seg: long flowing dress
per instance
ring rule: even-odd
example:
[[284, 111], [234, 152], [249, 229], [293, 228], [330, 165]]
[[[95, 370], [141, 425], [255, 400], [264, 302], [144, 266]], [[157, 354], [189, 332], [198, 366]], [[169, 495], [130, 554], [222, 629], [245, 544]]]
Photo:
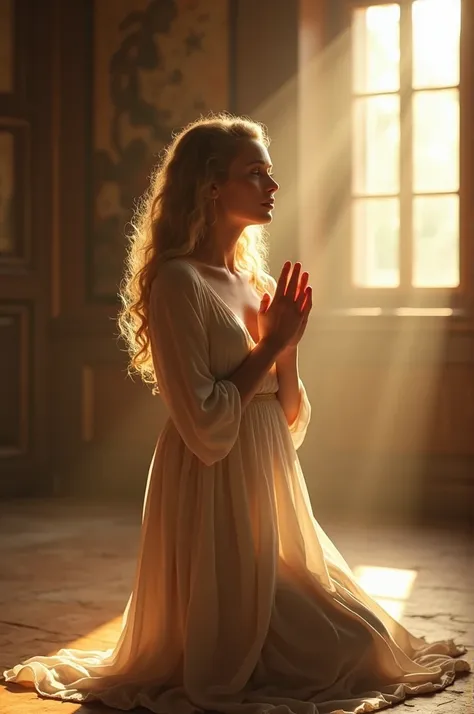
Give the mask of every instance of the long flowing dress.
[[345, 560], [315, 519], [296, 451], [303, 442], [312, 411], [302, 380], [299, 414], [289, 427], [277, 396], [278, 382], [275, 365], [268, 371], [254, 399], [243, 410], [238, 389], [228, 378], [255, 345], [246, 327], [190, 261], [179, 259], [162, 264], [153, 283], [150, 305], [150, 335], [157, 382], [170, 415], [156, 445], [146, 486], [138, 561], [131, 595], [124, 612], [121, 634], [114, 648], [104, 651], [61, 650], [54, 656], [34, 656], [4, 672], [5, 680], [33, 687], [44, 697], [77, 702], [97, 700], [123, 711], [140, 705], [158, 714], [190, 714], [209, 710], [226, 714], [314, 714], [374, 712], [411, 696], [443, 689], [471, 665], [459, 656], [467, 651], [450, 640], [430, 643], [409, 633], [360, 587]]

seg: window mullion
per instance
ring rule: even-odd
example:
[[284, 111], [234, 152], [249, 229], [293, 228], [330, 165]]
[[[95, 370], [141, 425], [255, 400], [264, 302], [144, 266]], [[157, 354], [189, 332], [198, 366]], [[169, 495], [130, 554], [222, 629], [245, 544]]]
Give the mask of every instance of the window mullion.
[[412, 280], [413, 231], [413, 203], [412, 199], [413, 189], [413, 133], [412, 128], [413, 110], [412, 69], [413, 65], [412, 48], [412, 3], [402, 2], [400, 9], [400, 152], [400, 240], [399, 249], [400, 271], [400, 291], [406, 296], [411, 292]]
[[474, 112], [474, 81], [473, 56], [474, 26], [474, 10], [472, 3], [464, 2], [461, 9], [462, 25], [460, 51], [460, 81], [459, 85], [460, 99], [460, 152], [460, 184], [459, 188], [460, 206], [459, 228], [460, 226], [459, 247], [460, 288], [463, 295], [469, 294], [470, 309], [474, 308], [474, 263], [472, 259], [474, 255], [474, 234], [472, 216], [472, 200], [474, 181], [474, 133], [472, 129], [472, 116]]

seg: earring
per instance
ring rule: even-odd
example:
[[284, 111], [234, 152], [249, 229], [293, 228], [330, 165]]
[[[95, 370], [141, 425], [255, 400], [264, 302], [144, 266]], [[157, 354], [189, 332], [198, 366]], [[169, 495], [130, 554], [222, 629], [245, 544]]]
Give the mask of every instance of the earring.
[[217, 220], [217, 212], [216, 203], [217, 199], [215, 196], [213, 199], [213, 209], [214, 217], [211, 223], [211, 226], [215, 225], [215, 224]]

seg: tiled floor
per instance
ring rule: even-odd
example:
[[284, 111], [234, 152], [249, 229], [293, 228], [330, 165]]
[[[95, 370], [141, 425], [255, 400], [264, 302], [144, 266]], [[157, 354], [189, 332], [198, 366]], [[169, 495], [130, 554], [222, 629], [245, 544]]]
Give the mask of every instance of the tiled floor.
[[[141, 517], [140, 507], [114, 506], [81, 502], [44, 500], [40, 501], [11, 501], [0, 504], [0, 672], [34, 654], [51, 654], [63, 647], [107, 649], [113, 646], [120, 630], [121, 616], [130, 592], [134, 571]], [[474, 651], [474, 534], [465, 529], [453, 528], [413, 530], [391, 527], [346, 527], [321, 523], [353, 568], [365, 567], [364, 584], [377, 597], [389, 597], [385, 607], [401, 614], [402, 622], [415, 633], [433, 638], [453, 637], [470, 648], [468, 657], [472, 664]], [[10, 685], [8, 689], [1, 685], [0, 690], [0, 714], [92, 713], [113, 711], [99, 704], [84, 706], [39, 698], [33, 691]], [[474, 714], [474, 674], [458, 680], [441, 694], [408, 700], [399, 706], [400, 713], [408, 708], [414, 714]], [[413, 579], [410, 593], [406, 588]], [[382, 591], [389, 583], [389, 592]]]

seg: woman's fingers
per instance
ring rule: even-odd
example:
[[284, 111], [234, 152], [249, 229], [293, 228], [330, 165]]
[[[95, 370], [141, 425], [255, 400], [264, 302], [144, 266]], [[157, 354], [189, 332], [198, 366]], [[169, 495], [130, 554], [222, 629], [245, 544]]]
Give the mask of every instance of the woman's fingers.
[[288, 280], [288, 276], [292, 265], [290, 261], [286, 261], [282, 269], [279, 279], [278, 279], [274, 297], [275, 298], [285, 295]]
[[278, 280], [274, 298], [280, 296], [284, 296], [292, 300], [297, 306], [300, 312], [309, 315], [312, 305], [312, 289], [308, 286], [309, 274], [306, 270], [301, 275], [301, 262], [296, 262], [292, 270], [292, 265], [291, 261], [286, 261], [283, 266], [280, 276]]
[[305, 293], [307, 285], [309, 278], [309, 273], [305, 271], [301, 276], [298, 295], [296, 301], [297, 305], [300, 310], [302, 309], [305, 298]]
[[295, 301], [296, 296], [299, 282], [301, 267], [301, 262], [296, 262], [293, 268], [293, 271], [286, 291], [286, 295]]
[[305, 301], [303, 307], [303, 313], [307, 316], [308, 316], [312, 308], [312, 289], [309, 285], [306, 289], [305, 294]]

